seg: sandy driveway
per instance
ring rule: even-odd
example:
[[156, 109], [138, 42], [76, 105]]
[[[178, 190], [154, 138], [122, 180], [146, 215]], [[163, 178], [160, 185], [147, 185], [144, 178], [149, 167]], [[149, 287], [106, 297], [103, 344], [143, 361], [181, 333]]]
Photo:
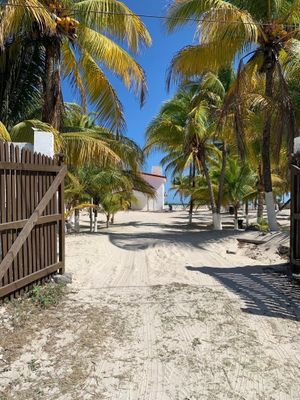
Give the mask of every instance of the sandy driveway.
[[[14, 348], [3, 367], [0, 360], [0, 399], [57, 399], [168, 400], [229, 399], [265, 400], [278, 399], [300, 399], [300, 297], [299, 288], [291, 286], [284, 277], [268, 268], [268, 259], [264, 266], [239, 254], [227, 254], [226, 250], [236, 252], [237, 243], [232, 232], [214, 232], [185, 229], [186, 216], [180, 212], [161, 214], [132, 212], [118, 215], [116, 225], [95, 235], [86, 234], [72, 235], [67, 238], [67, 270], [73, 273], [71, 292], [61, 306], [42, 313], [26, 323], [18, 330], [11, 328], [11, 346], [21, 337], [27, 336], [27, 345]], [[0, 317], [9, 324], [3, 308]], [[5, 350], [1, 358], [5, 361]]]

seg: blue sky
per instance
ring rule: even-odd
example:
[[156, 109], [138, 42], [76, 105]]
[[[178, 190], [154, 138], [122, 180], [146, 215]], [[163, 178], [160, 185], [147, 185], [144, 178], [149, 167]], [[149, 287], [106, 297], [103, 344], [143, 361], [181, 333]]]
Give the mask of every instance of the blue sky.
[[[111, 76], [111, 81], [116, 90], [123, 104], [127, 126], [127, 136], [134, 139], [142, 148], [145, 142], [144, 137], [145, 129], [149, 123], [159, 110], [162, 102], [170, 98], [175, 89], [174, 87], [168, 94], [165, 86], [166, 71], [174, 54], [181, 48], [187, 44], [191, 44], [194, 40], [195, 27], [191, 26], [182, 28], [177, 32], [171, 35], [167, 34], [163, 24], [163, 20], [143, 18], [143, 21], [150, 32], [153, 42], [152, 47], [147, 49], [143, 49], [142, 53], [136, 57], [138, 61], [142, 66], [146, 73], [149, 92], [144, 107], [140, 108], [138, 100], [133, 93], [128, 92], [117, 78]], [[123, 0], [129, 8], [138, 14], [165, 15], [167, 0]], [[146, 172], [150, 171], [152, 165], [159, 165], [162, 155], [157, 152], [150, 155], [144, 168]], [[76, 101], [74, 94], [65, 82], [64, 87], [64, 95], [65, 101]], [[169, 194], [169, 201], [173, 198], [173, 194]]]

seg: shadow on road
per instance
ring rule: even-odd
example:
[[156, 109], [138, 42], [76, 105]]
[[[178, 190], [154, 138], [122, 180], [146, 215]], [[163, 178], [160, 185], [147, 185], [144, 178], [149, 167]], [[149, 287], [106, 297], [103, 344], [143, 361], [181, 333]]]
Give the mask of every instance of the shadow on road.
[[217, 280], [228, 289], [239, 296], [244, 300], [245, 304], [244, 312], [260, 315], [295, 320], [300, 320], [300, 286], [291, 282], [286, 275], [286, 266], [280, 265], [274, 267], [266, 266], [248, 266], [231, 268], [213, 267], [185, 267], [190, 271], [197, 271], [201, 273], [209, 275]]
[[206, 250], [206, 245], [235, 235], [239, 235], [241, 233], [230, 230], [216, 231], [198, 231], [199, 227], [196, 232], [189, 230], [182, 230], [174, 231], [174, 224], [168, 229], [164, 229], [163, 231], [155, 232], [144, 232], [126, 233], [112, 232], [108, 233], [111, 243], [120, 248], [127, 250], [144, 250], [157, 244], [161, 245], [167, 243], [171, 244], [173, 243], [179, 246], [183, 246], [186, 248], [196, 248]]

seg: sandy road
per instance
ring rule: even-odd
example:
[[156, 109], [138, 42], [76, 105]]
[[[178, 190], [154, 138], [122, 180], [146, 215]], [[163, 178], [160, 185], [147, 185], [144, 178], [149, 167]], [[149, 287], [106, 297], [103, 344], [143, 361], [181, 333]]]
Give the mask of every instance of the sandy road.
[[266, 269], [268, 260], [262, 265], [240, 254], [227, 254], [226, 250], [236, 250], [236, 241], [233, 232], [211, 232], [185, 228], [186, 216], [180, 212], [160, 214], [135, 212], [118, 215], [116, 225], [95, 235], [86, 234], [72, 235], [67, 238], [67, 269], [74, 274], [70, 293], [62, 306], [36, 318], [32, 330], [26, 324], [22, 333], [30, 338], [27, 345], [16, 351], [5, 371], [0, 372], [0, 399], [23, 399], [195, 400], [202, 399], [281, 399], [300, 399], [300, 299], [299, 288], [291, 287], [283, 276]]

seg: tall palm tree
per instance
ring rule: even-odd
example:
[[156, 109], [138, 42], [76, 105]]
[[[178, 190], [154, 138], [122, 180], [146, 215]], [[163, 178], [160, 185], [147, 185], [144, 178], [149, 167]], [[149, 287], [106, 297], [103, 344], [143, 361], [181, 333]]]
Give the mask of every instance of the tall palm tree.
[[173, 99], [163, 105], [158, 115], [152, 122], [147, 129], [146, 134], [147, 139], [146, 146], [146, 152], [156, 149], [166, 152], [166, 156], [162, 160], [162, 164], [166, 166], [166, 170], [170, 170], [174, 176], [183, 174], [188, 168], [190, 172], [189, 177], [191, 191], [190, 208], [189, 217], [191, 222], [194, 203], [192, 193], [195, 186], [195, 178], [196, 174], [202, 173], [205, 177], [207, 184], [211, 208], [214, 219], [214, 225], [217, 229], [216, 212], [216, 203], [209, 172], [208, 164], [209, 158], [216, 149], [213, 144], [214, 131], [214, 125], [209, 118], [209, 111], [206, 102], [200, 102], [194, 85], [188, 87], [182, 87]]
[[[41, 75], [43, 99], [42, 120], [50, 124], [59, 131], [60, 125], [63, 100], [61, 85], [62, 76], [68, 78], [72, 86], [79, 91], [83, 106], [88, 102], [93, 104], [98, 116], [112, 128], [122, 128], [124, 124], [122, 106], [104, 71], [106, 68], [119, 76], [127, 88], [131, 89], [140, 96], [141, 103], [143, 103], [146, 90], [145, 76], [143, 70], [127, 51], [118, 44], [124, 44], [131, 52], [136, 53], [142, 45], [150, 45], [151, 39], [147, 29], [138, 17], [122, 2], [115, 0], [19, 0], [6, 0], [2, 2], [0, 16], [0, 64], [5, 65], [5, 61], [9, 60], [8, 66], [16, 64], [18, 69], [23, 66], [17, 54], [27, 51], [37, 53], [43, 65], [43, 71]], [[10, 93], [11, 87], [8, 85], [4, 94], [7, 97]], [[39, 90], [41, 86], [39, 82], [35, 82], [34, 86]]]
[[[292, 137], [297, 131], [294, 114], [288, 92], [281, 60], [288, 58], [292, 63], [299, 62], [299, 52], [293, 50], [299, 46], [299, 39], [300, 5], [299, 1], [281, 0], [264, 0], [260, 1], [246, 0], [173, 0], [168, 12], [167, 24], [170, 31], [184, 24], [190, 17], [199, 19], [198, 27], [199, 39], [199, 44], [182, 49], [173, 59], [170, 70], [169, 79], [176, 81], [200, 74], [208, 70], [217, 71], [222, 67], [231, 65], [238, 55], [248, 53], [248, 59], [245, 65], [240, 64], [238, 80], [242, 80], [244, 76], [259, 74], [264, 77], [265, 97], [269, 103], [276, 102], [281, 110], [280, 118], [286, 117], [285, 125], [289, 127], [289, 132]], [[272, 184], [270, 155], [271, 149], [271, 133], [276, 124], [272, 124], [274, 118], [271, 107], [267, 107], [264, 112], [264, 124], [262, 132], [262, 149], [263, 177], [269, 224], [270, 230], [277, 230]], [[237, 82], [234, 99], [238, 106], [240, 98], [239, 83]], [[239, 123], [243, 120], [238, 118]]]
[[[225, 138], [218, 130], [217, 120], [220, 116], [220, 108], [226, 93], [226, 72], [222, 78], [212, 73], [207, 73], [198, 80], [185, 83], [172, 100], [163, 105], [158, 115], [149, 126], [146, 133], [147, 139], [146, 150], [159, 149], [168, 153], [162, 160], [167, 169], [172, 170], [173, 176], [180, 175], [188, 168], [191, 193], [190, 200], [190, 223], [194, 206], [193, 190], [195, 186], [195, 178], [197, 174], [201, 173], [205, 176], [214, 222], [215, 229], [222, 229], [220, 214], [223, 182], [226, 163], [226, 147]], [[223, 172], [217, 197], [214, 194], [211, 182], [208, 165], [209, 159], [217, 150], [213, 143], [216, 138], [222, 148]]]

